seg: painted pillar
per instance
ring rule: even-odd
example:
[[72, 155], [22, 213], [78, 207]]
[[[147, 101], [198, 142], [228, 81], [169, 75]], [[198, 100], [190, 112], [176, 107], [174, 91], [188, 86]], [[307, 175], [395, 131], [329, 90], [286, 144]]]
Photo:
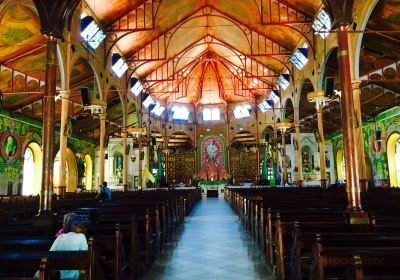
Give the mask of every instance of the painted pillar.
[[101, 113], [100, 115], [99, 113], [100, 121], [100, 146], [99, 165], [99, 185], [101, 185], [105, 178], [105, 147], [106, 125], [106, 118], [107, 114], [105, 113]]
[[357, 148], [355, 138], [354, 106], [351, 79], [349, 54], [348, 33], [346, 29], [347, 25], [343, 23], [339, 25], [337, 34], [338, 38], [338, 53], [339, 71], [341, 90], [341, 117], [343, 130], [345, 157], [346, 179], [346, 183], [348, 198], [348, 208], [354, 211], [361, 211], [362, 209], [360, 197], [359, 174], [357, 157]]
[[54, 151], [54, 138], [55, 132], [54, 128], [55, 120], [55, 101], [56, 85], [57, 63], [57, 39], [52, 36], [46, 36], [47, 42], [46, 64], [45, 85], [45, 91], [43, 99], [43, 133], [42, 150], [43, 154], [42, 181], [40, 196], [39, 214], [45, 214], [51, 212], [52, 208], [53, 182]]
[[[169, 151], [167, 147], [165, 154], [165, 179], [167, 186], [168, 184], [168, 163]], [[197, 167], [197, 164], [196, 165]]]
[[320, 157], [320, 175], [321, 187], [326, 189], [327, 185], [326, 171], [325, 152], [325, 140], [324, 136], [323, 117], [323, 107], [319, 106], [317, 109], [318, 128], [320, 139], [319, 145]]
[[359, 169], [360, 185], [362, 191], [366, 191], [368, 187], [368, 181], [366, 164], [365, 160], [364, 143], [364, 137], [362, 127], [362, 117], [361, 110], [362, 110], [360, 101], [361, 89], [360, 87], [361, 81], [357, 80], [352, 81], [353, 96], [354, 106], [356, 121], [356, 127], [355, 131], [356, 135], [357, 150]]
[[69, 91], [60, 91], [61, 97], [61, 113], [60, 136], [60, 165], [59, 172], [60, 184], [58, 188], [58, 192], [57, 194], [63, 197], [66, 191], [66, 162], [67, 140], [67, 134], [70, 133], [66, 131], [67, 127], [68, 114], [69, 98]]
[[296, 154], [297, 160], [297, 177], [298, 186], [301, 187], [303, 186], [304, 179], [303, 178], [302, 159], [301, 136], [300, 138], [300, 122], [296, 122], [295, 125], [296, 140], [297, 146]]
[[279, 158], [278, 143], [277, 139], [278, 136], [277, 129], [275, 129], [274, 135], [275, 133], [273, 145], [274, 157], [273, 155], [275, 162], [275, 182], [278, 182], [279, 176]]
[[142, 142], [140, 138], [138, 138], [138, 142], [139, 160], [139, 178], [138, 182], [140, 187], [143, 189], [144, 188], [143, 183], [143, 157], [142, 159], [143, 146]]
[[287, 159], [286, 158], [286, 136], [284, 131], [282, 131], [282, 156], [283, 174], [283, 181], [282, 185], [286, 185], [284, 184], [288, 182]]
[[128, 160], [127, 137], [127, 129], [125, 128], [123, 128], [121, 134], [122, 134], [123, 150], [123, 176], [122, 181], [123, 187], [123, 191], [127, 191], [128, 189], [128, 185], [127, 181], [128, 175]]

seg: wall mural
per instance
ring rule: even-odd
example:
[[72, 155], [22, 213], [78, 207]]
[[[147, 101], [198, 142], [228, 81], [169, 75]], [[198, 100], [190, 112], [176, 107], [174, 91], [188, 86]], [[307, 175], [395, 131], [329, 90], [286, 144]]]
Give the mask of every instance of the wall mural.
[[[36, 126], [35, 122], [27, 122], [23, 119], [12, 119], [3, 112], [0, 116], [0, 139], [1, 143], [0, 151], [1, 155], [0, 160], [0, 174], [7, 174], [7, 180], [10, 182], [19, 182], [21, 165], [21, 151], [24, 142], [35, 141], [41, 144], [40, 130]], [[3, 184], [8, 182], [0, 182]]]
[[[0, 115], [0, 140], [2, 144], [0, 146], [0, 174], [7, 174], [7, 178], [8, 182], [20, 182], [20, 172], [22, 164], [22, 156], [24, 151], [22, 151], [26, 144], [33, 141], [41, 145], [42, 123], [24, 117], [12, 118], [6, 113], [2, 112]], [[68, 137], [68, 147], [75, 152], [83, 152], [94, 158], [96, 146], [95, 143], [81, 140], [75, 137]], [[56, 133], [56, 141], [55, 146], [57, 151], [59, 144], [59, 133]], [[7, 182], [0, 182], [0, 184], [7, 184]]]
[[206, 135], [199, 141], [198, 150], [199, 156], [199, 160], [200, 180], [206, 181], [225, 180], [229, 178], [228, 174], [226, 170], [227, 164], [226, 145], [224, 140], [220, 135], [210, 133]]
[[[363, 123], [364, 147], [365, 155], [371, 159], [372, 168], [374, 185], [377, 186], [388, 187], [389, 185], [388, 158], [387, 160], [387, 141], [390, 135], [394, 132], [400, 132], [400, 107], [395, 107], [376, 116], [375, 122]], [[336, 158], [337, 151], [342, 147], [343, 141], [341, 132], [335, 134], [332, 136], [332, 140]], [[376, 135], [376, 131], [381, 131], [381, 140], [377, 142]]]

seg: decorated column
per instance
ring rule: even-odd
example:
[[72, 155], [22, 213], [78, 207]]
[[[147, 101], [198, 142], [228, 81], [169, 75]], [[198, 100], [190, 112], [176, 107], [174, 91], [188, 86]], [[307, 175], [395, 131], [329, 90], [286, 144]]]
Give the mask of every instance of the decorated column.
[[106, 125], [106, 113], [101, 113], [100, 115], [99, 113], [100, 121], [100, 146], [99, 165], [99, 185], [100, 183], [101, 185], [104, 180], [105, 176], [105, 149]]
[[43, 139], [42, 144], [43, 156], [42, 179], [42, 187], [40, 195], [40, 213], [50, 212], [52, 209], [53, 181], [54, 150], [54, 137], [55, 133], [54, 129], [55, 119], [55, 101], [56, 83], [57, 61], [57, 38], [51, 35], [46, 37], [47, 41], [46, 70], [45, 84], [45, 92], [43, 100]]
[[143, 183], [143, 160], [142, 155], [143, 149], [143, 145], [141, 140], [139, 136], [138, 140], [138, 144], [139, 160], [139, 166], [138, 170], [139, 174], [138, 173], [139, 177], [138, 182], [140, 187], [143, 188], [144, 188]]
[[281, 131], [282, 139], [282, 155], [283, 175], [283, 180], [282, 185], [283, 185], [288, 182], [287, 164], [286, 155], [286, 135], [285, 135], [288, 128], [292, 127], [292, 123], [288, 122], [281, 122], [276, 124], [277, 125], [277, 129]]
[[127, 176], [128, 178], [128, 158], [127, 139], [127, 129], [125, 128], [123, 128], [121, 134], [122, 134], [123, 150], [123, 176], [122, 181], [123, 187], [123, 191], [127, 191], [128, 189]]
[[303, 180], [304, 182], [303, 175], [302, 156], [302, 151], [300, 133], [300, 122], [296, 122], [295, 125], [296, 141], [297, 151], [296, 149], [297, 165], [297, 177], [298, 186], [301, 187], [303, 186]]
[[283, 180], [282, 185], [285, 185], [288, 181], [287, 165], [286, 152], [286, 137], [285, 132], [282, 132], [282, 144], [281, 142], [282, 148], [282, 158], [283, 176]]
[[341, 116], [343, 131], [345, 157], [346, 181], [346, 185], [348, 197], [348, 208], [353, 212], [358, 212], [362, 211], [360, 195], [359, 174], [357, 149], [355, 133], [354, 106], [352, 88], [351, 72], [349, 50], [348, 33], [347, 29], [349, 24], [353, 21], [352, 14], [354, 0], [324, 0], [328, 9], [330, 15], [334, 22], [333, 29], [337, 31], [338, 45], [338, 58], [341, 93], [340, 104], [341, 102]]
[[326, 168], [325, 153], [325, 140], [324, 136], [323, 117], [323, 112], [322, 107], [317, 108], [318, 124], [318, 130], [320, 139], [319, 140], [320, 161], [320, 172], [321, 180], [320, 178], [322, 188], [326, 188], [327, 186]]
[[367, 190], [368, 184], [367, 171], [365, 159], [364, 144], [364, 137], [362, 127], [363, 126], [362, 121], [361, 103], [360, 100], [361, 90], [360, 85], [362, 81], [356, 80], [352, 82], [353, 96], [356, 121], [356, 129], [355, 127], [356, 135], [357, 151], [359, 168], [360, 186], [363, 191]]
[[67, 127], [68, 115], [69, 95], [69, 91], [60, 91], [61, 99], [61, 113], [60, 136], [60, 164], [59, 173], [60, 183], [58, 189], [58, 195], [63, 196], [66, 190], [66, 159], [67, 141], [67, 137], [70, 132]]
[[80, 1], [76, 0], [33, 0], [39, 14], [41, 27], [41, 33], [46, 36], [47, 43], [46, 62], [45, 85], [45, 91], [43, 99], [43, 135], [42, 150], [43, 154], [42, 181], [40, 196], [39, 214], [44, 215], [52, 211], [53, 179], [54, 151], [54, 139], [55, 133], [54, 129], [55, 119], [55, 99], [57, 75], [57, 41], [63, 39], [65, 24], [70, 21], [75, 8]]
[[320, 177], [321, 187], [325, 188], [327, 185], [326, 173], [325, 150], [324, 128], [323, 125], [323, 109], [328, 99], [326, 96], [324, 91], [314, 91], [316, 92], [311, 92], [307, 94], [307, 98], [309, 102], [315, 103], [317, 113], [318, 129], [317, 134], [319, 139], [316, 139], [319, 145], [320, 157]]

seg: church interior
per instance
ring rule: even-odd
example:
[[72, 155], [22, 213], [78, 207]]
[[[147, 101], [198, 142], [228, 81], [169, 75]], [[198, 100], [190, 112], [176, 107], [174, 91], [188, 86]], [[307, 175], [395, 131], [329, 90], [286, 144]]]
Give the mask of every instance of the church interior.
[[147, 279], [151, 280], [168, 279], [333, 279], [400, 279], [400, 200], [400, 2], [395, 0], [21, 0], [0, 0], [0, 264], [0, 279]]

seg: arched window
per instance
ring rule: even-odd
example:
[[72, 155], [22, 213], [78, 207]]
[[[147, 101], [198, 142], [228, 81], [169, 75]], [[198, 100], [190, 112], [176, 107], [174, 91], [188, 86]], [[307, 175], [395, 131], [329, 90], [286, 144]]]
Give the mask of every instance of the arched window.
[[345, 166], [346, 168], [345, 159], [345, 155], [346, 154], [342, 153], [342, 164], [341, 162], [342, 168], [342, 177], [344, 181], [346, 178], [346, 171]]
[[24, 154], [23, 178], [23, 180], [22, 195], [33, 195], [34, 191], [34, 183], [33, 185], [35, 174], [35, 168], [34, 155], [33, 150], [29, 147], [27, 147]]
[[390, 184], [391, 187], [398, 187], [400, 186], [399, 182], [400, 176], [399, 178], [400, 172], [400, 134], [398, 133], [392, 133], [388, 139], [387, 144], [387, 155], [388, 165]]
[[397, 177], [398, 183], [397, 181], [397, 186], [400, 187], [400, 139], [396, 142], [396, 146], [395, 161]]

